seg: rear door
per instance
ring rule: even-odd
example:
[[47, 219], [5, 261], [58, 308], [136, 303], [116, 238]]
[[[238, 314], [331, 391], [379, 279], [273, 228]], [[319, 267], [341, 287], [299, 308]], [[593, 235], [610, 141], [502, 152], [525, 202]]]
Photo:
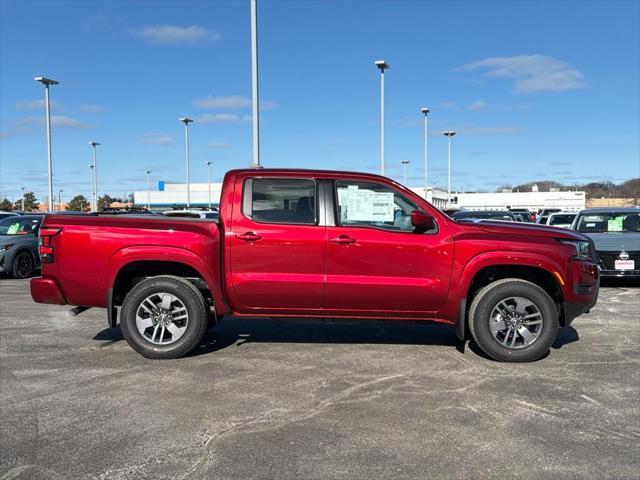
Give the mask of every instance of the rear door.
[[391, 315], [402, 312], [415, 312], [419, 315], [424, 312], [435, 311], [445, 303], [447, 297], [453, 261], [453, 240], [445, 225], [438, 225], [431, 231], [419, 233], [414, 231], [411, 221], [411, 212], [419, 207], [408, 196], [390, 186], [381, 183], [350, 180], [336, 181], [333, 196], [336, 207], [334, 226], [327, 225], [327, 249], [326, 282], [323, 308], [331, 310], [350, 311], [354, 314]]
[[238, 311], [244, 313], [253, 311], [291, 313], [320, 308], [324, 281], [325, 243], [325, 227], [320, 220], [318, 196], [318, 182], [312, 177], [283, 178], [270, 176], [238, 178], [231, 227], [227, 234], [230, 250], [229, 267], [232, 299]]

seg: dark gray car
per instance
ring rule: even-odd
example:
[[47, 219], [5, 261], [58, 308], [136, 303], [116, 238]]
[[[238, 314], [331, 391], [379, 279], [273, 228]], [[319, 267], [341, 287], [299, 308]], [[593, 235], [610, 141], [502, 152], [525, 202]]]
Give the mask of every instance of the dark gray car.
[[625, 277], [629, 276], [640, 277], [640, 208], [594, 208], [581, 211], [576, 217], [571, 228], [585, 234], [593, 240], [599, 259], [600, 272], [602, 276], [610, 276]]
[[0, 220], [0, 273], [7, 273], [11, 274], [16, 278], [27, 278], [40, 266], [40, 262], [38, 250], [38, 233], [43, 217], [42, 215], [22, 215], [8, 217]]

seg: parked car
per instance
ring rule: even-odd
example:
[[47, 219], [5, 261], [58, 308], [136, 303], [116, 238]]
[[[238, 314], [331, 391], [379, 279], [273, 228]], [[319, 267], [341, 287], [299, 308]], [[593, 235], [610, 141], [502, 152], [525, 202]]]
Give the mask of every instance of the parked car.
[[550, 208], [546, 209], [539, 209], [537, 213], [535, 222], [539, 224], [541, 224], [546, 225], [550, 214], [563, 211], [559, 208]]
[[17, 213], [12, 212], [0, 211], [0, 219], [3, 219], [9, 217], [19, 216], [19, 214]]
[[119, 323], [127, 343], [147, 358], [175, 358], [186, 354], [200, 343], [208, 327], [223, 316], [419, 320], [455, 325], [458, 339], [472, 338], [485, 353], [496, 360], [517, 362], [537, 360], [548, 351], [559, 329], [595, 305], [599, 287], [598, 271], [588, 238], [574, 231], [512, 222], [461, 222], [452, 220], [412, 191], [386, 177], [360, 173], [283, 169], [243, 169], [228, 172], [223, 181], [219, 222], [159, 216], [47, 216], [40, 231], [41, 242], [42, 276], [31, 280], [31, 295], [36, 302], [106, 307], [109, 326]]
[[196, 218], [211, 219], [217, 219], [219, 216], [219, 212], [215, 209], [209, 210], [187, 209], [179, 209], [177, 210], [170, 210], [162, 212], [163, 215], [170, 217]]
[[513, 213], [506, 210], [462, 210], [452, 215], [452, 218], [456, 220], [474, 221], [489, 220], [517, 221]]
[[546, 225], [564, 228], [570, 228], [577, 214], [568, 212], [558, 212], [548, 215]]
[[591, 238], [594, 243], [598, 258], [598, 265], [602, 276], [608, 276], [625, 277], [629, 276], [640, 277], [640, 230], [639, 223], [640, 208], [594, 208], [581, 211], [574, 220], [571, 228]]
[[0, 220], [0, 273], [8, 273], [19, 279], [26, 278], [32, 275], [35, 270], [40, 267], [40, 259], [38, 253], [38, 231], [43, 218], [43, 215], [15, 215]]
[[533, 222], [535, 221], [534, 216], [535, 215], [526, 208], [510, 208], [509, 211], [515, 215], [517, 218], [518, 214], [522, 216], [523, 221], [529, 222]]

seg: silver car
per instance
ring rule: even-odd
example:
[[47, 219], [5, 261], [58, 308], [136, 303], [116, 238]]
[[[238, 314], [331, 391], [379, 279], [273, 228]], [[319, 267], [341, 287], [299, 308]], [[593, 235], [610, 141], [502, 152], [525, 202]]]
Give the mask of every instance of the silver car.
[[27, 278], [40, 266], [40, 262], [38, 250], [38, 233], [43, 217], [42, 215], [22, 215], [18, 216], [11, 216], [0, 220], [0, 273], [8, 273], [14, 276], [14, 278]]
[[605, 276], [628, 277], [626, 276], [640, 277], [640, 208], [628, 207], [630, 208], [594, 208], [581, 211], [576, 217], [572, 225], [572, 229], [581, 232], [593, 240], [599, 260], [600, 275]]

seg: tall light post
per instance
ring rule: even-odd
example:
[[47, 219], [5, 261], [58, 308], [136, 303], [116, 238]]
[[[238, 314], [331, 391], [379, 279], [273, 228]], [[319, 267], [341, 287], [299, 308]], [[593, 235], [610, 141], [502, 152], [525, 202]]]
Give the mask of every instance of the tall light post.
[[150, 174], [153, 173], [149, 170], [146, 170], [147, 184], [147, 210], [151, 211], [150, 206], [150, 186], [151, 188], [150, 179]]
[[451, 138], [455, 135], [455, 131], [449, 130], [442, 133], [448, 137], [448, 180], [447, 203], [447, 207], [451, 206], [450, 205], [451, 189]]
[[50, 106], [49, 86], [54, 85], [59, 85], [58, 81], [50, 79], [41, 76], [39, 77], [35, 77], [34, 80], [41, 83], [45, 86], [45, 105], [46, 127], [48, 162], [48, 189], [49, 211], [53, 212], [53, 193], [52, 170], [52, 158], [51, 135]]
[[101, 144], [95, 141], [91, 141], [87, 143], [92, 147], [92, 156], [93, 166], [92, 170], [93, 182], [92, 180], [93, 188], [93, 207], [94, 211], [97, 211], [98, 188], [97, 185], [97, 170], [96, 151], [96, 147]]
[[90, 170], [91, 190], [91, 211], [96, 212], [97, 210], [95, 201], [96, 197], [94, 182], [94, 165], [90, 164], [88, 166]]
[[430, 109], [425, 107], [420, 109], [424, 116], [424, 194], [425, 200], [427, 199], [428, 185], [428, 116]]
[[405, 186], [407, 186], [407, 165], [410, 163], [409, 160], [402, 160], [401, 162], [403, 166], [403, 179], [404, 177], [403, 184]]
[[61, 211], [63, 210], [62, 205], [62, 193], [65, 191], [61, 189], [60, 191], [59, 189], [58, 195], [59, 207], [59, 211]]
[[250, 0], [251, 14], [251, 44], [252, 66], [252, 139], [253, 145], [252, 168], [260, 168], [259, 129], [259, 92], [258, 69], [258, 44], [257, 21], [257, 0]]
[[207, 167], [207, 176], [208, 196], [208, 207], [210, 211], [211, 209], [211, 190], [210, 171], [212, 163], [211, 161], [207, 161], [206, 163]]
[[21, 210], [24, 212], [25, 201], [24, 194], [25, 187], [21, 187]]
[[381, 142], [380, 146], [381, 150], [381, 175], [384, 175], [385, 146], [384, 111], [384, 74], [385, 70], [389, 69], [391, 67], [383, 60], [378, 60], [374, 62], [376, 66], [380, 71], [381, 75], [381, 102], [380, 106], [381, 110]]
[[185, 127], [185, 150], [186, 172], [187, 194], [187, 208], [190, 208], [190, 181], [189, 158], [189, 130], [188, 125], [194, 121], [187, 117], [182, 117], [178, 120], [183, 123]]

